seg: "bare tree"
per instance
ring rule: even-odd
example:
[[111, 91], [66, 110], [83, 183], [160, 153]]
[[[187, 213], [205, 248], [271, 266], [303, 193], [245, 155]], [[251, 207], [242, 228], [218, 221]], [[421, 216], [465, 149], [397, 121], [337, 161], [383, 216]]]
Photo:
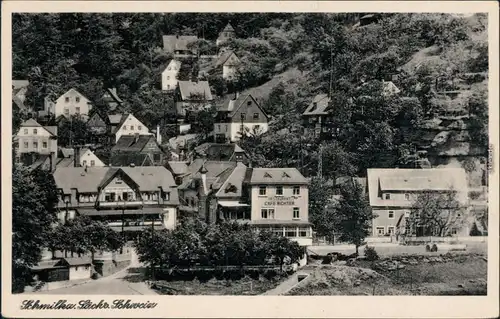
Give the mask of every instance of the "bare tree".
[[439, 236], [451, 235], [453, 229], [458, 229], [464, 224], [465, 220], [466, 207], [459, 201], [457, 192], [452, 188], [447, 191], [426, 191], [418, 195], [412, 206], [410, 215], [407, 221], [410, 227], [410, 235], [416, 234], [417, 228], [421, 228], [422, 235]]

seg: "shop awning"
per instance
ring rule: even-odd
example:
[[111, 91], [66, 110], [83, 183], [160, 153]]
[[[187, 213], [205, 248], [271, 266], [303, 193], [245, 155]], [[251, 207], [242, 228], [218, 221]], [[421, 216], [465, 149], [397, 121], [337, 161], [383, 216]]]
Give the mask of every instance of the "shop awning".
[[[78, 211], [81, 215], [94, 216], [101, 216], [120, 215], [122, 214], [122, 210], [107, 210], [85, 209], [78, 209]], [[149, 209], [137, 210], [129, 210], [125, 209], [123, 212], [124, 215], [140, 215], [155, 214], [159, 214], [164, 212], [164, 208], [147, 208]]]
[[249, 207], [249, 205], [247, 204], [241, 203], [237, 201], [220, 201], [217, 203], [221, 206], [226, 207]]

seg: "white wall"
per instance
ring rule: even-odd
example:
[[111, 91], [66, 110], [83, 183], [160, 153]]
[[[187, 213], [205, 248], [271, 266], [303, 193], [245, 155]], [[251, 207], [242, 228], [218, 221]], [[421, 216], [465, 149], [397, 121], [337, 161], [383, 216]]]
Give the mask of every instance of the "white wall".
[[117, 142], [122, 135], [134, 135], [137, 133], [141, 135], [151, 135], [148, 128], [142, 123], [134, 116], [130, 113], [127, 118], [119, 129], [116, 131], [115, 136], [115, 142]]
[[[105, 165], [93, 152], [88, 149], [80, 156], [80, 165], [83, 167], [87, 166], [104, 167]], [[94, 165], [92, 165], [92, 161], [94, 161]], [[85, 165], [84, 163], [85, 160]]]
[[180, 69], [181, 63], [178, 61], [172, 60], [165, 69], [162, 73], [162, 90], [166, 91], [173, 90], [176, 88], [178, 82], [177, 77], [178, 74]]
[[[70, 116], [77, 114], [83, 115], [87, 115], [91, 109], [90, 101], [77, 91], [73, 89], [71, 89], [62, 95], [56, 100], [55, 105], [55, 117], [62, 115]], [[66, 109], [69, 113], [64, 113]], [[79, 113], [78, 110], [79, 107]]]
[[[230, 137], [231, 141], [234, 142], [239, 140], [241, 135], [241, 131], [240, 127], [241, 123], [230, 123], [230, 131], [229, 129]], [[259, 127], [259, 132], [264, 133], [268, 131], [268, 123], [262, 122], [260, 123], [243, 123], [244, 127], [249, 129], [251, 133], [252, 131], [253, 133], [253, 129], [257, 124]], [[215, 134], [219, 133], [219, 134], [224, 132], [215, 132]]]
[[69, 270], [70, 272], [69, 277], [70, 275], [70, 280], [87, 279], [91, 278], [91, 266], [90, 264], [88, 265], [70, 266]]
[[173, 230], [175, 228], [177, 221], [177, 208], [173, 207], [169, 207], [171, 208], [166, 208], [164, 209], [163, 218], [163, 226], [167, 229]]

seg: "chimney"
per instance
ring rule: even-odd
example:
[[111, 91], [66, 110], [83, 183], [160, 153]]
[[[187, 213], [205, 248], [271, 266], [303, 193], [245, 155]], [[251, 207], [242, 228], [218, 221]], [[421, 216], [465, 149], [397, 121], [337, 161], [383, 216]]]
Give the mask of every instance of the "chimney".
[[135, 133], [134, 136], [134, 143], [137, 143], [139, 138], [139, 133]]
[[162, 142], [162, 139], [160, 131], [160, 126], [158, 123], [156, 131], [156, 136], [157, 142], [160, 146]]
[[75, 146], [74, 151], [74, 167], [80, 167], [80, 148], [79, 146]]

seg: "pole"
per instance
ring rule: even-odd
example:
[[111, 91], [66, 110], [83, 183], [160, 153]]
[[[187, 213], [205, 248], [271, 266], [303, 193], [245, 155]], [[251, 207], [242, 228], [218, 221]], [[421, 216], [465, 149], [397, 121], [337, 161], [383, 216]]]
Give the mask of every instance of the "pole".
[[120, 249], [120, 254], [124, 253], [123, 252], [123, 246], [125, 243], [124, 225], [124, 205], [123, 203], [122, 210], [122, 225], [121, 229], [122, 233], [122, 247]]

